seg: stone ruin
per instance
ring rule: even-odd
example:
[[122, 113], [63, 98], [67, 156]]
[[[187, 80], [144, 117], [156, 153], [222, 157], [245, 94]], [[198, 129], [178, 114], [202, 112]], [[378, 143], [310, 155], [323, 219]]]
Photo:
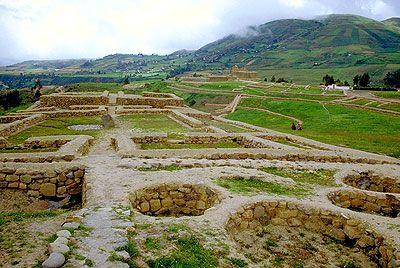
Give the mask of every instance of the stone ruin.
[[[82, 204], [90, 209], [99, 205], [89, 197], [93, 192], [98, 177], [105, 176], [111, 189], [117, 189], [124, 194], [110, 195], [110, 202], [129, 203], [135, 212], [135, 220], [144, 222], [155, 218], [168, 220], [175, 219], [213, 219], [226, 230], [238, 251], [245, 248], [251, 248], [251, 244], [263, 231], [265, 227], [274, 226], [304, 230], [351, 244], [380, 267], [400, 267], [399, 238], [387, 236], [377, 224], [366, 222], [366, 217], [378, 217], [381, 221], [398, 219], [400, 210], [399, 178], [388, 173], [387, 166], [398, 171], [399, 159], [326, 144], [294, 135], [281, 133], [198, 111], [185, 106], [182, 99], [172, 94], [145, 93], [141, 95], [104, 93], [102, 94], [54, 94], [41, 97], [40, 104], [27, 110], [0, 117], [0, 147], [7, 147], [7, 137], [51, 118], [77, 116], [109, 116], [115, 119], [116, 126], [107, 130], [109, 134], [100, 146], [106, 147], [112, 145], [115, 155], [122, 164], [106, 170], [107, 174], [91, 174], [87, 172], [88, 159], [87, 155], [95, 141], [92, 137], [86, 135], [33, 137], [23, 143], [24, 148], [53, 148], [51, 152], [0, 153], [0, 188], [22, 191], [33, 198], [52, 200], [58, 200], [78, 195], [82, 197]], [[281, 163], [296, 167], [299, 163], [305, 167], [330, 168], [343, 173], [338, 181], [339, 187], [318, 192], [318, 202], [324, 207], [312, 204], [316, 197], [310, 197], [313, 201], [308, 202], [262, 194], [252, 197], [233, 194], [215, 184], [210, 178], [210, 174], [200, 168], [187, 171], [168, 173], [157, 171], [152, 175], [146, 175], [128, 165], [131, 160], [138, 168], [159, 162], [160, 167], [169, 163], [184, 166], [207, 167], [222, 178], [228, 171], [230, 176], [242, 176], [248, 172], [259, 172], [256, 168], [263, 164], [277, 166]], [[118, 121], [121, 115], [144, 115], [164, 115], [190, 130], [172, 138], [166, 133], [139, 133], [119, 128]], [[162, 149], [154, 150], [143, 150], [139, 145], [149, 143], [170, 143], [174, 142], [185, 144], [214, 144], [220, 142], [235, 142], [243, 148]], [[228, 124], [247, 130], [242, 133], [229, 133], [218, 127], [218, 123]], [[242, 79], [252, 78], [254, 74], [244, 74], [245, 70], [235, 69], [236, 74], [244, 72]], [[370, 170], [381, 169], [381, 175]], [[354, 172], [347, 172], [350, 166]]]

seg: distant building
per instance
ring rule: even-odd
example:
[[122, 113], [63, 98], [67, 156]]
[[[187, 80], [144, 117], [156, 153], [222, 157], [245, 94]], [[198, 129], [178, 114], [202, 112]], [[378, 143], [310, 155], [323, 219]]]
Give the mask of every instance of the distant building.
[[257, 72], [251, 71], [249, 71], [245, 68], [240, 68], [236, 65], [232, 67], [230, 74], [231, 76], [241, 80], [257, 80]]
[[257, 74], [257, 72], [251, 71], [249, 71], [245, 68], [239, 68], [237, 65], [233, 66], [228, 75], [213, 75], [215, 74], [206, 75], [203, 77], [187, 76], [181, 77], [182, 81], [191, 82], [221, 82], [240, 79], [238, 80], [256, 80], [258, 79]]

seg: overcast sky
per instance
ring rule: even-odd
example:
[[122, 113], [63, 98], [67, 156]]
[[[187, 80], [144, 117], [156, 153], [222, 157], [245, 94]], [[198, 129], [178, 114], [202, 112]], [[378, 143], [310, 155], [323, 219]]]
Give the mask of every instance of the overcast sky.
[[272, 20], [286, 18], [312, 18], [320, 15], [346, 13], [357, 14], [380, 20], [400, 15], [400, 0], [0, 0], [0, 64], [8, 64], [24, 60], [35, 59], [96, 58], [115, 53], [150, 53], [166, 54], [183, 48], [190, 49], [197, 49], [206, 44], [228, 34], [243, 31], [247, 25], [258, 25]]

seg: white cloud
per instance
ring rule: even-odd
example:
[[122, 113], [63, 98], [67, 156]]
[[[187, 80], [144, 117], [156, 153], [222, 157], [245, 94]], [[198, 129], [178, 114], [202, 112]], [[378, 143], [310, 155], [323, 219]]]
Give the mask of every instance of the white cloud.
[[396, 0], [318, 0], [187, 0], [41, 0], [0, 0], [0, 58], [19, 60], [35, 58], [62, 58], [99, 57], [113, 53], [169, 53], [182, 48], [195, 49], [228, 34], [242, 31], [246, 26], [261, 24], [275, 19], [288, 18], [307, 18], [332, 13], [353, 13], [382, 19], [388, 16], [399, 15], [400, 6]]

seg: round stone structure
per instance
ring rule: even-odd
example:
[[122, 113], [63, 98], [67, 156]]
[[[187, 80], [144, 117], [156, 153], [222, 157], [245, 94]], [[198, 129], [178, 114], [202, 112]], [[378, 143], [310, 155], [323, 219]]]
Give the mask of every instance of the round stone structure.
[[[394, 247], [390, 241], [364, 223], [356, 219], [349, 218], [345, 215], [340, 213], [306, 205], [302, 203], [289, 202], [278, 200], [272, 201], [261, 201], [246, 205], [240, 209], [229, 218], [226, 224], [226, 229], [232, 238], [240, 246], [244, 249], [251, 247], [265, 233], [265, 229], [272, 226], [285, 227], [292, 233], [296, 230], [310, 232], [330, 238], [335, 241], [343, 242], [362, 252], [373, 263], [380, 267], [398, 267], [400, 264], [400, 252]], [[273, 242], [266, 245], [273, 247]]]
[[218, 192], [203, 184], [188, 184], [173, 183], [169, 184], [163, 184], [145, 188], [129, 193], [129, 199], [133, 207], [142, 213], [151, 216], [171, 216], [175, 217], [186, 216], [198, 216], [204, 214], [205, 211], [221, 201], [221, 197]]
[[347, 176], [342, 179], [343, 182], [348, 185], [362, 190], [366, 190], [378, 192], [393, 193], [400, 193], [400, 179], [393, 178], [388, 176], [379, 175], [371, 171], [365, 172], [355, 173]]

